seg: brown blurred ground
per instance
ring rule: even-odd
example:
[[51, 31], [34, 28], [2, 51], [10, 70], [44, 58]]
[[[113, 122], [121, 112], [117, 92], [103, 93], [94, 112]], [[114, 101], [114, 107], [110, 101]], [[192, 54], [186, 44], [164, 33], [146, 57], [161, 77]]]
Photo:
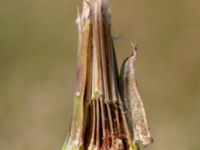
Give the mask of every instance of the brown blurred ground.
[[[68, 0], [1, 0], [0, 3], [0, 150], [59, 150], [64, 142], [69, 124], [72, 110], [76, 60], [77, 42], [77, 31], [74, 21], [76, 17], [76, 6], [80, 4], [80, 1]], [[155, 142], [145, 150], [196, 150], [200, 149], [200, 73], [200, 1], [196, 0], [155, 0], [151, 1], [139, 0], [129, 0], [117, 1], [111, 0], [110, 5], [112, 10], [113, 24], [113, 32], [116, 37], [121, 35], [121, 39], [116, 41], [116, 46], [119, 63], [130, 53], [130, 42], [135, 41], [139, 42], [139, 52], [137, 64], [137, 75], [140, 89], [145, 105], [149, 122]]]

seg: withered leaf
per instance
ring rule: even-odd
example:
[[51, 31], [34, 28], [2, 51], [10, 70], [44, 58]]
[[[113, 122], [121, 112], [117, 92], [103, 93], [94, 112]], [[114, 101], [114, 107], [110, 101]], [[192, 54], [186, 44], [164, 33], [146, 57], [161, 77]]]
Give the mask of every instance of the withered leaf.
[[132, 136], [134, 140], [139, 141], [144, 145], [148, 145], [148, 144], [152, 143], [152, 140], [147, 122], [144, 106], [139, 92], [138, 90], [135, 73], [135, 64], [137, 53], [137, 48], [135, 44], [133, 47], [132, 55], [127, 58], [123, 63], [120, 76], [121, 80], [121, 86], [122, 96], [124, 100], [125, 106], [127, 110], [127, 117]]

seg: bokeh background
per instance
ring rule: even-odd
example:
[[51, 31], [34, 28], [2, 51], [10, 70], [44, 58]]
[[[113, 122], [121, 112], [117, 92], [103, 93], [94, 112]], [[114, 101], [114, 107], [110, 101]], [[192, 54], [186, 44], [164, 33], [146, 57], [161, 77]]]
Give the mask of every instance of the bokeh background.
[[[72, 112], [73, 104], [73, 95], [75, 79], [76, 58], [77, 48], [77, 31], [75, 23], [76, 13], [76, 7], [81, 5], [81, 1], [74, 0], [0, 0], [0, 150], [59, 150], [66, 138]], [[139, 43], [139, 51], [137, 65], [137, 74], [140, 91], [145, 104], [147, 114], [152, 133], [155, 140], [154, 144], [142, 149], [149, 150], [196, 150], [200, 149], [200, 8], [200, 0], [126, 0], [120, 1], [110, 0], [110, 4], [113, 21], [113, 35], [120, 38], [115, 41], [117, 55], [120, 64], [125, 57], [130, 54], [131, 47], [129, 42], [136, 41]]]

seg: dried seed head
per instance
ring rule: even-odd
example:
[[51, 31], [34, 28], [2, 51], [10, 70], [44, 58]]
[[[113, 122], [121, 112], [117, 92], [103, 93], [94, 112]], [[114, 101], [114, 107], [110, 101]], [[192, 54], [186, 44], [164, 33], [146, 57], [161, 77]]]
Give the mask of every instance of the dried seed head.
[[138, 150], [137, 144], [135, 143], [138, 138], [143, 144], [149, 144], [148, 140], [150, 136], [146, 120], [146, 118], [142, 102], [135, 83], [135, 76], [132, 77], [134, 70], [134, 64], [136, 57], [136, 46], [133, 47], [133, 54], [129, 57], [125, 63], [124, 70], [121, 77], [121, 82], [120, 84], [117, 66], [113, 41], [111, 34], [111, 18], [108, 9], [107, 0], [83, 0], [83, 7], [81, 15], [78, 10], [78, 17], [76, 21], [78, 25], [79, 37], [79, 43], [76, 86], [73, 115], [69, 137], [62, 150], [126, 150], [126, 149], [133, 150]]

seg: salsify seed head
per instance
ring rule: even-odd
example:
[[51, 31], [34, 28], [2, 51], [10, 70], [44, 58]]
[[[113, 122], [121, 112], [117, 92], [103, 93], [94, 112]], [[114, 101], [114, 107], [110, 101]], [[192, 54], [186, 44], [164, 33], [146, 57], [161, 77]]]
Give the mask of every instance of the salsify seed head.
[[82, 12], [78, 11], [78, 16], [76, 22], [78, 26], [79, 37], [78, 48], [77, 71], [75, 90], [73, 115], [68, 137], [64, 145], [62, 150], [138, 150], [137, 140], [146, 145], [150, 143], [151, 136], [148, 128], [145, 114], [143, 104], [136, 86], [134, 65], [136, 57], [136, 45], [134, 48], [133, 55], [132, 55], [126, 59], [119, 75], [118, 72], [113, 41], [111, 33], [111, 17], [108, 8], [108, 4], [107, 0], [83, 0]]

